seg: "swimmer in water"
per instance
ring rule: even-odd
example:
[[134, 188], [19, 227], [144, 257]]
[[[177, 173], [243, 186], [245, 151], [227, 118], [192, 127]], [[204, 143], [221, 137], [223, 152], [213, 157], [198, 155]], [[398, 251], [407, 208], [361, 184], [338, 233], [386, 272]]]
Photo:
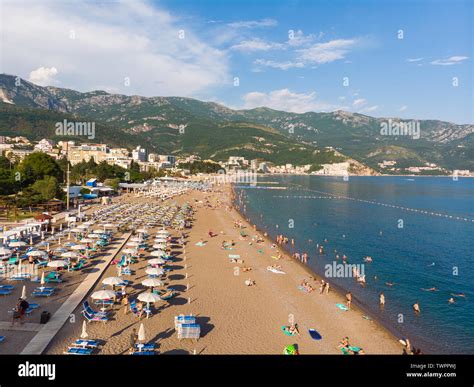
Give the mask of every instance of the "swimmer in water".
[[420, 307], [418, 303], [418, 300], [414, 305], [413, 303], [413, 308], [416, 314], [417, 312], [417, 314], [421, 313]]
[[386, 282], [385, 284], [390, 287], [394, 286], [394, 283], [392, 282]]
[[448, 299], [448, 303], [450, 304], [454, 304], [455, 303], [455, 299], [452, 297]]
[[427, 267], [435, 266], [435, 263], [434, 262], [430, 264], [426, 266], [429, 266]]
[[427, 289], [425, 288], [421, 288], [421, 290], [433, 292], [437, 291], [439, 290], [435, 287], [432, 287]]
[[452, 296], [457, 297], [466, 297], [466, 295], [462, 293], [457, 294], [451, 293]]

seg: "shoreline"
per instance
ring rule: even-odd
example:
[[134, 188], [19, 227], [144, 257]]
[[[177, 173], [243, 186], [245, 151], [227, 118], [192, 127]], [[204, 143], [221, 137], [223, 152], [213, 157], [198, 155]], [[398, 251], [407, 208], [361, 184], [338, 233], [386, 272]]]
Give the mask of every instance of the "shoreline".
[[[293, 258], [290, 249], [283, 245], [278, 245], [276, 241], [267, 233], [268, 237], [264, 235], [264, 230], [258, 228], [258, 226], [254, 231], [266, 241], [266, 242], [277, 245], [277, 249], [281, 252], [283, 257], [295, 264], [307, 273], [309, 277], [319, 282], [323, 279], [330, 283], [331, 292], [335, 294], [341, 299], [341, 303], [345, 303], [345, 295], [348, 291], [339, 285], [329, 281], [320, 274], [316, 272], [308, 265], [300, 261]], [[372, 310], [358, 298], [352, 295], [352, 311], [357, 310], [371, 319], [381, 329], [397, 341], [402, 337], [401, 333], [374, 314]], [[252, 218], [247, 218], [236, 203], [234, 198], [236, 197], [233, 185], [231, 185], [230, 190], [232, 207], [249, 229], [253, 230]], [[418, 342], [415, 338], [414, 343]], [[317, 288], [313, 291], [317, 292]]]

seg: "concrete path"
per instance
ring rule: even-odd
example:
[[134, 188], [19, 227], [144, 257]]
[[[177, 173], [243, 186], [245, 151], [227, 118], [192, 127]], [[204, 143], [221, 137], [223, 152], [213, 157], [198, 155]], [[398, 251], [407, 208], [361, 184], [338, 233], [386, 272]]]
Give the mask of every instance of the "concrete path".
[[21, 324], [16, 322], [14, 326], [11, 325], [11, 322], [5, 321], [1, 321], [0, 324], [0, 330], [3, 331], [26, 331], [37, 332], [44, 326], [38, 323], [27, 323]]
[[119, 252], [128, 240], [132, 233], [127, 233], [122, 236], [122, 242], [118, 247], [111, 251], [109, 255], [104, 258], [104, 262], [98, 264], [94, 268], [100, 269], [95, 272], [88, 274], [82, 282], [63, 304], [54, 314], [48, 323], [44, 324], [35, 336], [23, 350], [20, 354], [42, 354], [45, 350], [53, 338], [66, 322], [74, 311], [80, 304], [95, 285], [104, 271], [113, 259]]

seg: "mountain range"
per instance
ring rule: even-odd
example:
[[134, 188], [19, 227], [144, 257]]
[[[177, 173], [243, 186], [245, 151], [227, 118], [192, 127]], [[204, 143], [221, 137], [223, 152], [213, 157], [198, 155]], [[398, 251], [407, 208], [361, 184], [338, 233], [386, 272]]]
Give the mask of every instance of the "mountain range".
[[[12, 75], [0, 74], [0, 135], [24, 135], [33, 140], [44, 138], [60, 139], [55, 133], [55, 123], [66, 119], [78, 121], [92, 121], [96, 123], [96, 142], [105, 142], [115, 146], [131, 147], [141, 145], [154, 152], [181, 154], [198, 154], [202, 157], [224, 160], [231, 156], [243, 156], [250, 159], [257, 158], [279, 164], [291, 163], [299, 165], [310, 164], [316, 165], [345, 160], [352, 160], [378, 170], [378, 163], [384, 160], [395, 160], [398, 167], [419, 166], [434, 163], [443, 168], [452, 169], [474, 169], [474, 125], [462, 125], [436, 120], [416, 120], [420, 129], [420, 137], [381, 135], [381, 126], [389, 121], [396, 123], [409, 123], [414, 120], [391, 118], [377, 118], [345, 111], [294, 113], [274, 110], [264, 107], [245, 110], [235, 110], [213, 102], [205, 102], [190, 98], [176, 97], [148, 97], [111, 94], [104, 91], [81, 92], [63, 88], [39, 86]], [[89, 141], [85, 136], [74, 140], [85, 142]]]

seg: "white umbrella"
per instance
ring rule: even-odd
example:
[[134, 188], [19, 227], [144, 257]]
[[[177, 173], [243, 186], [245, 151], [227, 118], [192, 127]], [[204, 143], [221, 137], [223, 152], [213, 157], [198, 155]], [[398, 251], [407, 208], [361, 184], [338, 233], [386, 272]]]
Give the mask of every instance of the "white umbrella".
[[167, 242], [167, 238], [163, 238], [157, 237], [156, 239], [155, 237], [154, 243], [165, 243]]
[[90, 234], [86, 236], [89, 238], [95, 238], [93, 239], [97, 238], [100, 238], [100, 235], [98, 234]]
[[97, 229], [98, 230], [94, 230], [93, 233], [96, 234], [103, 234], [104, 233], [103, 230]]
[[110, 290], [101, 290], [94, 292], [91, 296], [92, 299], [101, 300], [103, 301], [103, 305], [102, 310], [105, 310], [105, 300], [113, 299], [115, 296], [115, 292]]
[[81, 228], [77, 227], [72, 229], [69, 231], [76, 233], [83, 232], [83, 229]]
[[162, 275], [164, 274], [164, 270], [156, 268], [147, 268], [145, 272], [150, 275]]
[[0, 255], [4, 255], [5, 256], [10, 255], [12, 254], [12, 250], [1, 247], [0, 248]]
[[18, 241], [14, 242], [11, 242], [9, 243], [9, 247], [22, 247], [27, 245], [27, 243], [22, 241]]
[[162, 301], [159, 295], [155, 294], [151, 292], [144, 292], [140, 294], [139, 294], [137, 298], [141, 301], [147, 303], [147, 305], [151, 303], [156, 303], [154, 302]]
[[31, 251], [26, 254], [28, 256], [32, 256], [43, 257], [47, 255], [46, 252], [39, 250], [33, 250], [35, 251]]
[[157, 235], [169, 235], [169, 232], [165, 230], [159, 230], [157, 233]]
[[155, 278], [149, 278], [142, 281], [142, 285], [146, 286], [147, 287], [158, 287], [163, 286], [163, 282]]
[[99, 290], [92, 293], [91, 298], [93, 299], [102, 300], [106, 300], [111, 299], [115, 297], [115, 292], [110, 290]]
[[85, 250], [87, 247], [85, 245], [81, 245], [80, 244], [72, 246], [69, 248], [72, 250]]
[[149, 231], [147, 229], [141, 228], [137, 230], [135, 230], [139, 233], [146, 233]]
[[81, 241], [81, 243], [93, 243], [94, 241], [93, 239], [89, 238], [83, 238]]
[[85, 319], [83, 322], [82, 328], [82, 332], [80, 336], [80, 338], [85, 339], [88, 337], [88, 332], [87, 334], [86, 327], [87, 325]]
[[143, 239], [139, 237], [134, 237], [130, 239], [132, 242], [143, 242]]
[[139, 243], [137, 242], [128, 242], [126, 245], [126, 246], [135, 247], [139, 245]]
[[123, 284], [124, 280], [122, 278], [118, 277], [106, 277], [102, 282], [103, 284], [112, 286], [116, 285], [120, 285]]
[[22, 299], [26, 299], [26, 286], [24, 285], [22, 289], [21, 297]]
[[108, 224], [101, 225], [103, 226], [101, 227], [108, 228], [113, 228], [117, 227], [113, 224], [108, 223]]
[[82, 224], [76, 227], [79, 229], [85, 229], [89, 227], [91, 225], [89, 224], [90, 225], [86, 224]]
[[123, 253], [128, 254], [133, 254], [137, 253], [137, 250], [136, 249], [128, 248], [129, 249], [125, 249], [124, 248]]
[[154, 259], [150, 259], [146, 262], [148, 262], [148, 264], [153, 265], [157, 265], [164, 264], [167, 262], [163, 259], [161, 258], [152, 258]]
[[73, 252], [66, 252], [61, 254], [61, 257], [66, 258], [78, 258], [79, 255], [77, 253]]
[[58, 268], [67, 266], [67, 262], [63, 260], [53, 260], [55, 261], [48, 262], [47, 265], [49, 267]]
[[143, 342], [146, 340], [145, 333], [145, 329], [143, 324], [142, 322], [139, 328], [138, 335], [138, 339]]
[[150, 253], [151, 256], [157, 257], [161, 257], [166, 254], [163, 250], [155, 250]]

